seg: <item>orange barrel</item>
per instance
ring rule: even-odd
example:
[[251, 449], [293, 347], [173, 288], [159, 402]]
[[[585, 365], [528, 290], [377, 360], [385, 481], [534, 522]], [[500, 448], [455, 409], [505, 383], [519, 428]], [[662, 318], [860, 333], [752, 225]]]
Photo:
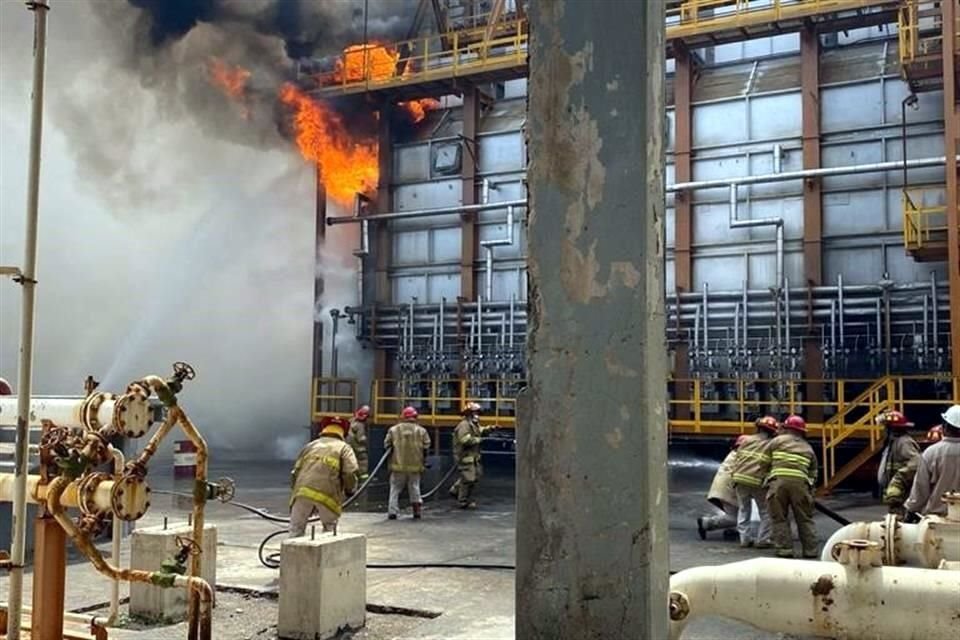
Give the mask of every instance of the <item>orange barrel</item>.
[[173, 459], [174, 477], [178, 478], [183, 477], [194, 477], [196, 472], [197, 458], [197, 448], [193, 442], [188, 441], [175, 441], [174, 446]]

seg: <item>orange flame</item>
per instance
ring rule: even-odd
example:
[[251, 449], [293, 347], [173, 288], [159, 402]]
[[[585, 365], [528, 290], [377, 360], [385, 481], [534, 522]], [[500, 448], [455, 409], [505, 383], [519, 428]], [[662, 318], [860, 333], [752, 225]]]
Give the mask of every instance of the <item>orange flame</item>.
[[305, 159], [315, 162], [319, 167], [328, 196], [339, 203], [347, 205], [352, 203], [356, 193], [368, 191], [377, 187], [379, 170], [376, 144], [353, 140], [347, 131], [341, 117], [322, 103], [312, 99], [290, 83], [285, 83], [280, 90], [280, 100], [295, 111], [293, 122], [299, 151]]
[[222, 91], [229, 98], [233, 100], [242, 100], [245, 96], [246, 85], [251, 75], [251, 72], [239, 66], [231, 66], [218, 57], [212, 57], [208, 62], [207, 67], [211, 83]]
[[440, 106], [440, 102], [432, 98], [421, 99], [398, 103], [398, 107], [404, 109], [410, 116], [414, 124], [421, 122], [426, 116], [427, 111], [434, 110]]
[[334, 81], [339, 82], [353, 82], [367, 80], [377, 80], [388, 79], [397, 75], [397, 64], [400, 54], [384, 45], [372, 43], [353, 45], [345, 48], [342, 56], [335, 63]]

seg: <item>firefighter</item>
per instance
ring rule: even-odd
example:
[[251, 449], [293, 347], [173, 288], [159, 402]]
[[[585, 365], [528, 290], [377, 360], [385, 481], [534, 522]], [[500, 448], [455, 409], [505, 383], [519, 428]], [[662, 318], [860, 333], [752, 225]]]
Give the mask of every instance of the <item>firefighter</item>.
[[921, 454], [919, 446], [907, 431], [914, 426], [900, 411], [889, 411], [878, 416], [877, 423], [885, 426], [887, 435], [887, 444], [883, 452], [878, 472], [878, 482], [882, 495], [882, 501], [888, 508], [889, 513], [898, 514], [902, 519], [905, 515], [904, 502], [909, 497]]
[[420, 519], [422, 514], [422, 500], [420, 490], [420, 481], [424, 466], [426, 451], [430, 446], [430, 439], [426, 429], [417, 423], [418, 413], [416, 409], [408, 406], [401, 412], [401, 422], [391, 427], [386, 434], [385, 447], [391, 449], [390, 467], [391, 471], [388, 508], [388, 518], [395, 521], [399, 512], [399, 497], [405, 485], [407, 488], [409, 500], [412, 506], [414, 519]]
[[926, 449], [921, 456], [910, 495], [904, 506], [908, 513], [908, 520], [915, 520], [917, 515], [945, 515], [948, 509], [942, 499], [943, 493], [960, 491], [960, 404], [952, 405], [943, 415], [943, 439]]
[[290, 537], [303, 536], [308, 519], [317, 512], [324, 531], [334, 530], [342, 510], [341, 506], [346, 497], [352, 494], [356, 486], [357, 461], [353, 449], [343, 441], [349, 425], [344, 418], [333, 417], [324, 419], [319, 438], [308, 443], [300, 453], [291, 473], [292, 492], [290, 504]]
[[449, 493], [457, 498], [460, 507], [466, 509], [476, 509], [477, 505], [473, 498], [473, 493], [477, 483], [482, 475], [481, 454], [482, 433], [487, 429], [481, 427], [479, 421], [480, 405], [474, 402], [469, 402], [463, 407], [462, 414], [463, 418], [455, 428], [453, 445], [456, 462], [458, 466], [459, 476]]
[[364, 405], [357, 409], [352, 420], [350, 422], [349, 431], [347, 435], [346, 441], [353, 449], [357, 458], [359, 479], [362, 482], [366, 480], [369, 472], [368, 468], [367, 429], [367, 423], [370, 413], [370, 406]]
[[813, 489], [818, 479], [818, 467], [815, 453], [805, 438], [806, 424], [802, 417], [793, 414], [783, 421], [781, 433], [770, 441], [768, 450], [771, 460], [768, 478], [767, 506], [769, 510], [776, 553], [780, 557], [793, 557], [793, 545], [787, 511], [792, 512], [796, 524], [804, 558], [817, 558], [817, 536], [814, 521], [814, 502]]
[[706, 540], [706, 532], [719, 529], [724, 531], [725, 538], [727, 531], [736, 530], [738, 510], [736, 493], [732, 480], [732, 471], [738, 448], [748, 437], [742, 434], [735, 441], [733, 447], [720, 465], [713, 479], [706, 500], [722, 512], [697, 518], [697, 529], [701, 540]]
[[[773, 416], [763, 416], [755, 421], [756, 433], [748, 437], [738, 449], [734, 464], [732, 477], [736, 492], [738, 505], [737, 527], [741, 547], [771, 548], [771, 525], [770, 516], [767, 508], [766, 491], [763, 485], [770, 469], [771, 460], [768, 449], [771, 441], [777, 435], [779, 424]], [[760, 520], [759, 527], [755, 532], [751, 524], [754, 503]]]

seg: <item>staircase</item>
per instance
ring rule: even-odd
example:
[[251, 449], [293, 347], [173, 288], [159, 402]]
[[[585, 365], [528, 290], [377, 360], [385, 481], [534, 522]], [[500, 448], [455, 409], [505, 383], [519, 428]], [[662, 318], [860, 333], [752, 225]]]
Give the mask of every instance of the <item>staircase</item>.
[[[818, 495], [828, 494], [837, 486], [873, 457], [883, 447], [884, 428], [876, 424], [875, 419], [884, 412], [898, 408], [897, 390], [898, 386], [893, 377], [887, 376], [875, 381], [864, 391], [850, 402], [843, 405], [840, 411], [825, 424], [821, 433], [823, 461], [823, 483], [818, 490]], [[865, 431], [870, 435], [865, 448], [840, 468], [836, 468], [836, 450], [837, 446], [856, 433]]]

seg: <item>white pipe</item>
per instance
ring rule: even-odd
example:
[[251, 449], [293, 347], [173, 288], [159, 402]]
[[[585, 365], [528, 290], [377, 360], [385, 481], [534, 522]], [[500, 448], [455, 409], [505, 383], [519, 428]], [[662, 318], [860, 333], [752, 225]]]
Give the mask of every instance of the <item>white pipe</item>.
[[[905, 524], [889, 516], [884, 521], [872, 522], [856, 522], [842, 527], [833, 534], [824, 545], [820, 559], [826, 561], [836, 559], [840, 543], [851, 540], [865, 540], [880, 543], [882, 547], [884, 564], [895, 565], [905, 565], [933, 569], [938, 567], [942, 561], [955, 562], [960, 560], [960, 522], [952, 521], [936, 516], [926, 516], [918, 524]], [[887, 533], [888, 529], [895, 529], [896, 535], [891, 537]]]
[[[936, 273], [931, 271], [931, 281], [932, 305], [932, 317], [933, 345], [935, 352], [939, 346], [939, 321], [937, 288]], [[878, 335], [878, 344], [879, 342], [879, 333]]]
[[935, 570], [888, 566], [862, 568], [837, 563], [768, 558], [758, 558], [726, 565], [689, 569], [676, 574], [670, 579], [671, 640], [680, 639], [687, 625], [695, 619], [712, 616], [734, 619], [766, 631], [844, 639], [897, 640], [955, 640], [956, 621], [960, 616], [960, 571]]
[[23, 590], [23, 568], [25, 557], [27, 487], [30, 401], [32, 389], [33, 346], [35, 314], [35, 293], [37, 271], [39, 199], [45, 70], [48, 0], [36, 0], [27, 6], [34, 11], [35, 25], [26, 211], [25, 222], [24, 263], [19, 281], [22, 287], [20, 348], [18, 368], [18, 395], [14, 466], [15, 484], [13, 492], [10, 557], [7, 634], [9, 640], [19, 640], [22, 620]]
[[483, 246], [486, 250], [485, 259], [485, 294], [488, 300], [493, 300], [493, 248], [490, 246]]
[[791, 312], [789, 288], [789, 281], [785, 281], [783, 289], [785, 313], [785, 348], [787, 353], [790, 354], [791, 344]]
[[439, 348], [442, 353], [445, 346], [445, 297], [441, 297], [439, 309]]
[[[111, 581], [111, 595], [107, 619], [94, 618], [94, 622], [105, 627], [111, 626], [117, 619], [119, 613], [120, 581], [114, 577]], [[121, 519], [115, 516], [112, 518], [111, 541], [111, 562], [115, 567], [120, 567], [120, 559], [123, 523]], [[125, 459], [122, 451], [111, 446], [110, 451], [113, 456], [114, 462], [113, 468], [115, 479], [123, 474]]]
[[780, 143], [775, 143], [773, 146], [773, 160], [772, 165], [774, 174], [780, 174], [782, 170], [782, 160], [783, 154], [782, 147]]
[[512, 350], [514, 346], [514, 336], [515, 328], [514, 330], [515, 316], [515, 296], [511, 293], [509, 308], [509, 338], [508, 347]]
[[513, 244], [514, 240], [514, 206], [507, 206], [506, 235], [500, 238], [483, 241], [479, 244], [486, 250], [485, 262], [486, 280], [486, 296], [488, 301], [493, 301], [493, 247], [500, 246], [508, 246]]
[[704, 281], [703, 288], [703, 326], [704, 348], [705, 353], [709, 355], [710, 350], [709, 317], [709, 284]]
[[838, 314], [839, 336], [841, 351], [845, 343], [844, 296], [844, 295], [842, 274], [838, 274], [837, 278], [838, 304]]
[[477, 304], [477, 346], [478, 352], [482, 353], [483, 349], [483, 296], [479, 296]]

